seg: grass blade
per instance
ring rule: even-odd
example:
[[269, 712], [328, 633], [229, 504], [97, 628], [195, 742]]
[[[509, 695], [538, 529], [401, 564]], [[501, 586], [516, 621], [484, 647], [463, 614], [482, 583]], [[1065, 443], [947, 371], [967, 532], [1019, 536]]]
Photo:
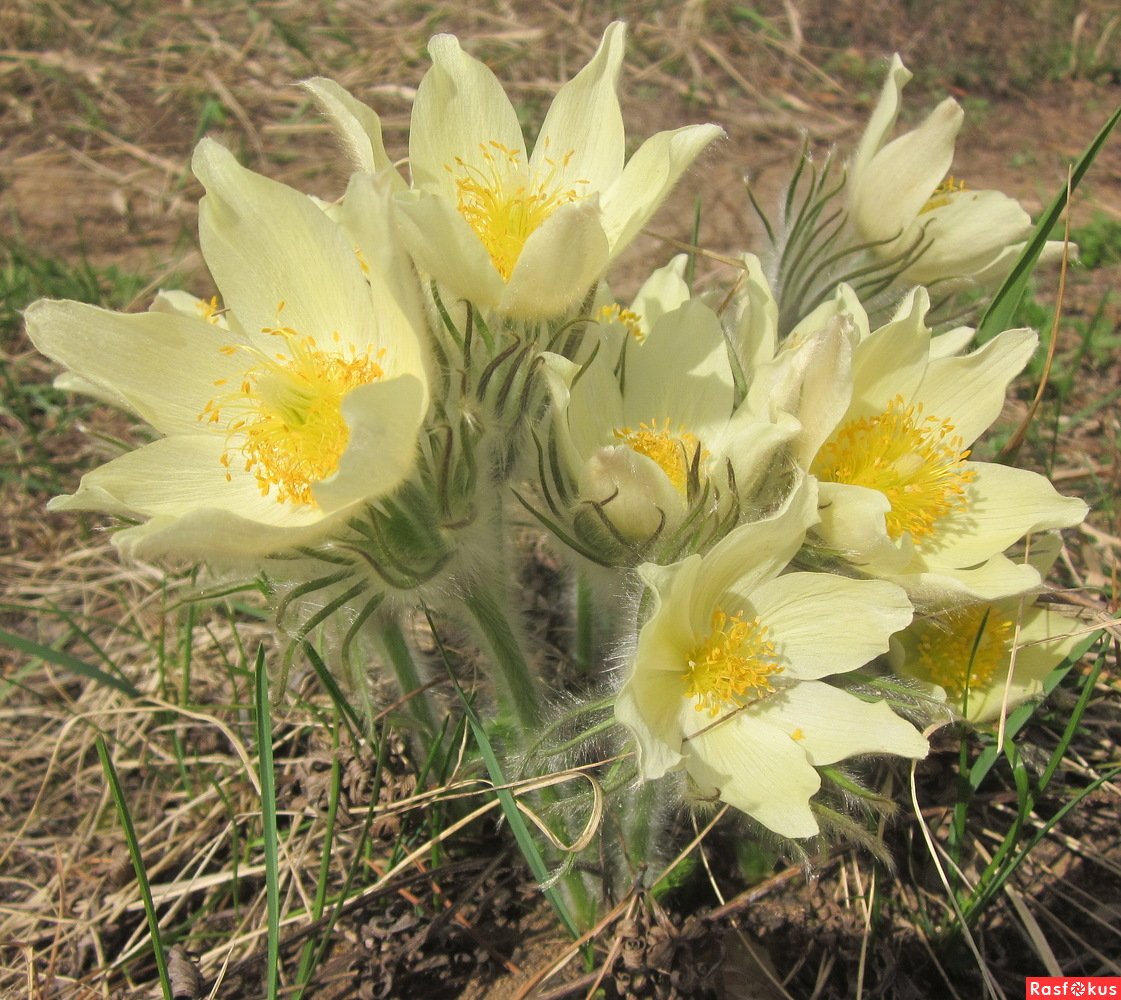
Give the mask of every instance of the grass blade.
[[123, 828], [128, 849], [140, 891], [149, 929], [158, 975], [164, 1000], [174, 1000], [156, 912], [140, 846], [123, 791], [103, 738], [99, 735], [95, 739], [96, 749]]
[[1075, 190], [1121, 118], [1121, 106], [1119, 106], [1096, 135], [1072, 169], [1068, 183], [1062, 186], [1045, 213], [1041, 216], [1015, 265], [993, 297], [978, 326], [977, 341], [984, 343], [1000, 332], [1013, 326], [1014, 314], [1024, 294], [1028, 280], [1037, 262], [1049, 235], [1066, 207], [1069, 194]]
[[137, 699], [142, 697], [141, 692], [125, 679], [114, 676], [74, 656], [23, 638], [0, 628], [0, 643], [27, 655], [38, 658], [64, 668], [76, 674]]
[[279, 960], [279, 909], [278, 842], [274, 767], [272, 750], [271, 711], [268, 694], [268, 682], [263, 646], [258, 648], [255, 664], [255, 723], [258, 751], [266, 883], [267, 929], [267, 1000], [276, 1000], [278, 988]]

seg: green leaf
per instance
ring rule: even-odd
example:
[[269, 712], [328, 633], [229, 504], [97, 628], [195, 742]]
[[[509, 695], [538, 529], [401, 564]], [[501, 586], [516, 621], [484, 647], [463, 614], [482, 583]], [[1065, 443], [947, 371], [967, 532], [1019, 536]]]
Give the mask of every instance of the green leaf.
[[258, 648], [255, 664], [255, 723], [258, 755], [266, 881], [267, 937], [267, 1000], [276, 1000], [278, 993], [279, 955], [279, 904], [278, 841], [274, 767], [272, 749], [271, 714], [268, 692], [268, 680], [263, 646]]
[[1121, 118], [1121, 105], [1109, 118], [1073, 167], [1068, 185], [1063, 185], [1044, 214], [1039, 220], [1014, 267], [997, 291], [978, 326], [977, 341], [984, 343], [1000, 332], [1013, 326], [1013, 317], [1026, 289], [1027, 283], [1051, 231], [1059, 220], [1067, 204], [1068, 195], [1076, 189]]
[[138, 700], [143, 697], [140, 691], [125, 679], [109, 674], [86, 662], [67, 653], [36, 643], [0, 628], [0, 643], [32, 657], [38, 658], [64, 668], [78, 675], [114, 689]]
[[96, 750], [123, 828], [127, 845], [140, 891], [149, 929], [158, 975], [165, 1000], [173, 1000], [173, 993], [163, 947], [157, 914], [145, 868], [141, 849], [121, 785], [103, 738], [99, 735], [95, 739]]

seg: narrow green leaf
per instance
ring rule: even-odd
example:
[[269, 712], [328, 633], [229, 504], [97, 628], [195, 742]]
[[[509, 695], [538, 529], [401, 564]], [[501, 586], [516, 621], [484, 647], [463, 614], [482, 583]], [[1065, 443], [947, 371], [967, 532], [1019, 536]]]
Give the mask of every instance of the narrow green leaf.
[[279, 888], [278, 841], [274, 767], [272, 749], [271, 714], [268, 692], [268, 681], [263, 645], [258, 650], [255, 663], [255, 724], [258, 754], [266, 881], [267, 932], [267, 1000], [276, 1000], [278, 993], [279, 957]]
[[1028, 280], [1037, 262], [1049, 235], [1067, 205], [1068, 194], [1076, 189], [1121, 118], [1121, 106], [1119, 106], [1096, 135], [1072, 169], [1068, 186], [1064, 184], [1038, 222], [1012, 270], [996, 292], [978, 326], [977, 339], [983, 343], [1013, 325], [1013, 316], [1024, 294]]
[[121, 822], [130, 856], [140, 891], [148, 925], [159, 979], [164, 1000], [173, 1000], [173, 994], [161, 937], [157, 914], [145, 868], [141, 849], [121, 785], [103, 738], [99, 735], [95, 739], [96, 750]]
[[0, 628], [0, 643], [30, 656], [36, 657], [64, 668], [78, 675], [114, 689], [131, 697], [139, 699], [143, 697], [140, 691], [125, 679], [109, 674], [77, 657], [31, 641]]

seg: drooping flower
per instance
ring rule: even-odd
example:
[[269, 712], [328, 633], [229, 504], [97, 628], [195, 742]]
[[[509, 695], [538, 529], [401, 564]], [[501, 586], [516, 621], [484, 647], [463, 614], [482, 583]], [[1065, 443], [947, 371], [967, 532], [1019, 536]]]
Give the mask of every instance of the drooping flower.
[[889, 583], [810, 572], [782, 573], [816, 517], [816, 494], [812, 481], [805, 481], [776, 516], [737, 527], [704, 556], [694, 555], [667, 567], [645, 564], [638, 569], [652, 596], [652, 613], [640, 630], [629, 674], [616, 700], [616, 717], [632, 731], [638, 743], [640, 773], [648, 780], [684, 769], [702, 795], [720, 798], [782, 836], [809, 837], [820, 831], [810, 803], [822, 784], [817, 768], [860, 754], [887, 753], [918, 759], [928, 752], [925, 738], [883, 702], [863, 700], [824, 680], [859, 668], [888, 649], [889, 636], [910, 622], [912, 609], [903, 590]]
[[[895, 54], [876, 107], [851, 162], [846, 195], [851, 222], [861, 240], [878, 243], [874, 251], [883, 259], [903, 257], [897, 283], [929, 285], [940, 280], [965, 278], [975, 282], [998, 283], [1010, 269], [1021, 246], [1032, 231], [1031, 219], [1017, 201], [995, 190], [972, 190], [967, 182], [950, 174], [955, 142], [965, 114], [954, 99], [943, 100], [916, 129], [891, 138], [902, 105], [902, 91], [912, 75]], [[1048, 255], [1062, 248], [1060, 244], [1048, 244]]]
[[[1082, 521], [1088, 509], [1082, 500], [1060, 496], [1044, 477], [1029, 471], [970, 459], [970, 446], [1001, 412], [1007, 386], [1034, 353], [1038, 337], [1030, 330], [1008, 330], [971, 354], [954, 353], [962, 344], [957, 332], [932, 340], [924, 319], [930, 302], [924, 289], [917, 289], [904, 303], [893, 321], [851, 346], [851, 376], [836, 378], [836, 364], [826, 351], [802, 373], [803, 384], [833, 387], [820, 400], [803, 393], [799, 420], [817, 433], [798, 442], [800, 459], [820, 482], [821, 522], [813, 531], [818, 542], [866, 573], [896, 581], [921, 603], [990, 600], [1028, 591], [1040, 583], [1039, 572], [1031, 565], [1013, 563], [1002, 553], [1029, 533], [1069, 527]], [[812, 418], [813, 409], [825, 409], [833, 426], [823, 439], [820, 432], [828, 425]], [[834, 423], [838, 397], [848, 405]]]
[[52, 510], [102, 510], [144, 522], [114, 535], [115, 544], [127, 554], [225, 561], [260, 556], [308, 543], [325, 533], [333, 521], [362, 502], [396, 489], [414, 466], [419, 427], [427, 408], [427, 379], [419, 334], [379, 275], [330, 219], [307, 197], [238, 166], [230, 152], [206, 140], [196, 150], [193, 169], [208, 191], [200, 206], [200, 242], [222, 300], [205, 303], [180, 293], [163, 293], [148, 314], [125, 315], [73, 302], [39, 301], [26, 310], [28, 333], [38, 349], [78, 374], [87, 386], [121, 402], [164, 436], [85, 475], [76, 493], [52, 500]]
[[[623, 56], [625, 27], [618, 21], [608, 27], [593, 60], [557, 92], [531, 155], [527, 151], [517, 114], [492, 71], [463, 51], [454, 35], [436, 35], [428, 45], [434, 63], [418, 88], [412, 115], [409, 158], [412, 189], [398, 197], [400, 231], [419, 266], [458, 296], [516, 318], [549, 317], [574, 305], [603, 274], [609, 262], [634, 238], [685, 170], [722, 130], [714, 125], [699, 125], [658, 133], [643, 144], [625, 165], [625, 134], [616, 88]], [[313, 92], [336, 126], [359, 169], [383, 169], [388, 166], [377, 116], [335, 85], [312, 80]]]
[[997, 602], [964, 606], [921, 619], [893, 640], [891, 662], [897, 673], [940, 686], [953, 706], [972, 723], [994, 722], [1002, 712], [1043, 694], [1046, 677], [1072, 652], [1082, 638], [1075, 620], [1045, 605], [1008, 598]]
[[561, 458], [575, 484], [576, 503], [608, 521], [616, 533], [642, 550], [646, 542], [669, 537], [692, 514], [692, 524], [710, 515], [736, 517], [735, 508], [747, 508], [778, 447], [796, 431], [796, 423], [784, 413], [758, 415], [747, 406], [736, 406], [734, 381], [719, 317], [701, 300], [689, 298], [683, 282], [673, 280], [681, 261], [655, 272], [627, 311], [611, 305], [599, 310], [600, 320], [585, 332], [583, 350], [594, 350], [594, 356], [582, 367], [553, 354], [545, 354], [547, 378], [555, 401], [551, 429]]

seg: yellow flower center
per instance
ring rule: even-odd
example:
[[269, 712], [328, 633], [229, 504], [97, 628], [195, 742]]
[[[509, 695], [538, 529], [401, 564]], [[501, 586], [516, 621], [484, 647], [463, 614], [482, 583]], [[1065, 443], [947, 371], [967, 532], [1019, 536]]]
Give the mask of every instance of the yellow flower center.
[[949, 204], [954, 194], [966, 191], [966, 185], [964, 180], [956, 180], [952, 175], [948, 175], [937, 187], [920, 210], [919, 215], [924, 214]]
[[917, 644], [918, 666], [929, 679], [944, 688], [951, 699], [960, 701], [967, 690], [983, 689], [991, 685], [997, 672], [1007, 659], [1015, 626], [1013, 620], [1001, 616], [990, 605], [978, 605], [918, 626], [919, 637]]
[[[480, 145], [483, 166], [475, 166], [458, 157], [446, 169], [455, 176], [458, 210], [479, 237], [499, 274], [508, 281], [529, 236], [561, 206], [578, 200], [581, 196], [575, 188], [562, 186], [563, 172], [574, 154], [571, 150], [559, 160], [544, 159], [547, 170], [543, 176], [528, 178], [519, 163], [520, 154], [494, 140]], [[578, 180], [574, 183], [581, 186], [589, 182]]]
[[648, 457], [660, 466], [679, 493], [686, 494], [689, 472], [699, 452], [704, 456], [699, 440], [692, 434], [680, 427], [676, 435], [670, 434], [668, 418], [660, 429], [656, 420], [640, 423], [637, 430], [629, 427], [613, 429], [613, 437], [638, 453]]
[[601, 307], [596, 316], [596, 320], [601, 324], [606, 325], [616, 322], [622, 325], [633, 338], [640, 344], [644, 342], [647, 335], [642, 325], [641, 319], [638, 314], [617, 304], [612, 304]]
[[695, 699], [695, 709], [715, 717], [723, 710], [737, 706], [751, 692], [763, 694], [775, 691], [770, 678], [781, 671], [774, 643], [766, 639], [767, 629], [756, 618], [746, 622], [741, 615], [728, 615], [718, 607], [713, 614], [711, 635], [689, 655], [687, 669], [682, 676], [686, 683], [686, 698]]
[[819, 480], [866, 487], [883, 493], [892, 505], [885, 516], [887, 531], [894, 540], [907, 533], [916, 541], [932, 534], [937, 522], [951, 512], [966, 509], [965, 486], [975, 478], [975, 472], [964, 467], [970, 452], [962, 447], [962, 438], [953, 434], [953, 424], [933, 416], [923, 417], [921, 404], [904, 406], [901, 395], [894, 398], [882, 414], [850, 421], [841, 427], [819, 452], [810, 469]]
[[[333, 335], [337, 350], [330, 352], [319, 349], [311, 336], [302, 336], [289, 327], [265, 328], [263, 332], [282, 340], [286, 349], [272, 357], [252, 347], [227, 346], [220, 349], [227, 356], [242, 350], [253, 358], [254, 364], [246, 370], [237, 389], [211, 399], [199, 415], [199, 421], [225, 426], [226, 446], [220, 459], [229, 482], [234, 453], [244, 456], [244, 470], [254, 476], [262, 497], [275, 493], [277, 502], [315, 504], [311, 486], [335, 474], [349, 439], [349, 430], [341, 414], [341, 402], [352, 389], [378, 380], [385, 373], [378, 362], [385, 350], [358, 352], [351, 348], [344, 352], [338, 332]], [[221, 388], [229, 382], [221, 378], [214, 383]]]

